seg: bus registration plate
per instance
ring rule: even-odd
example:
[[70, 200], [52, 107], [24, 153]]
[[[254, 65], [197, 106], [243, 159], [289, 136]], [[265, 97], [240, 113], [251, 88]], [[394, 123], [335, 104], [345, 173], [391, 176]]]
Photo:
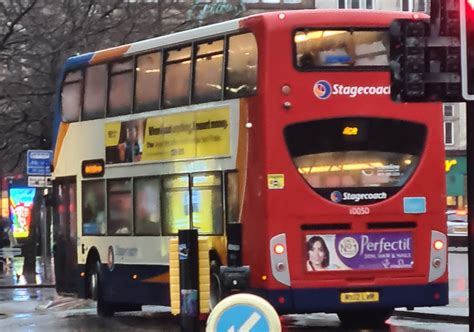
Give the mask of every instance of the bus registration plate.
[[377, 292], [345, 292], [340, 294], [340, 299], [341, 303], [348, 303], [367, 302], [378, 302], [379, 300], [379, 293]]

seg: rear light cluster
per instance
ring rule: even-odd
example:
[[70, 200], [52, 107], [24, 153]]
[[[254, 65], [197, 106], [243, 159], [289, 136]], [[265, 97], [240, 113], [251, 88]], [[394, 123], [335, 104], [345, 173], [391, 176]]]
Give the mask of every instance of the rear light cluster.
[[279, 234], [270, 239], [270, 261], [273, 278], [277, 281], [287, 286], [291, 285], [289, 270], [287, 251], [286, 238], [286, 234]]
[[434, 281], [438, 279], [444, 275], [446, 271], [447, 261], [447, 250], [446, 246], [447, 242], [447, 238], [445, 234], [432, 230], [431, 233], [430, 263], [428, 281], [430, 282]]

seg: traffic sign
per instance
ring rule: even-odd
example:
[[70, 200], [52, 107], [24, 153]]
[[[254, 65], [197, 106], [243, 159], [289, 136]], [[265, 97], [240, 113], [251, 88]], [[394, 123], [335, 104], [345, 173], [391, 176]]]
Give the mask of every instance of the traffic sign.
[[53, 155], [51, 150], [27, 150], [27, 175], [38, 175], [47, 176], [51, 175], [51, 166]]
[[264, 299], [255, 295], [242, 293], [230, 296], [219, 302], [211, 313], [207, 321], [206, 332], [246, 332], [269, 331], [276, 332], [281, 331], [281, 325], [279, 317], [274, 308]]
[[41, 188], [49, 187], [47, 188], [52, 187], [51, 178], [52, 177], [46, 176], [28, 176], [28, 187], [43, 187]]

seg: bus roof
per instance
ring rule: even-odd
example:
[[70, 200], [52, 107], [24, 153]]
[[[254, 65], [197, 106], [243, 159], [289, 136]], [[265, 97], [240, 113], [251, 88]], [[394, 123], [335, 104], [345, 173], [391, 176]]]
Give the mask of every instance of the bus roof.
[[[250, 22], [261, 21], [267, 27], [274, 26], [283, 21], [285, 25], [296, 28], [301, 27], [330, 27], [334, 28], [355, 27], [388, 27], [394, 19], [414, 19], [414, 12], [359, 10], [310, 10], [277, 11], [262, 13], [214, 24], [157, 37], [115, 47], [70, 57], [65, 63], [64, 71], [72, 70], [90, 64], [100, 63], [107, 60], [111, 60], [155, 49], [166, 46], [223, 34], [230, 33], [249, 26]], [[419, 19], [429, 19], [428, 15], [421, 13], [417, 13]]]

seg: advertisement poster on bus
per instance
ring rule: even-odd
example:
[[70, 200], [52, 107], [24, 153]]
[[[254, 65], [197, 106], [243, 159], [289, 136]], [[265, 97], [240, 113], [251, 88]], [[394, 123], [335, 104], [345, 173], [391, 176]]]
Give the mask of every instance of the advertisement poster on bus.
[[355, 270], [404, 269], [413, 267], [413, 242], [412, 233], [404, 232], [398, 233], [377, 233], [355, 234], [316, 234], [306, 235], [305, 240], [306, 259], [305, 260], [305, 270], [308, 272], [330, 270]]
[[33, 208], [33, 204], [34, 198], [36, 192], [36, 188], [26, 188], [10, 188], [9, 193], [9, 201], [10, 217], [13, 224], [13, 234], [15, 238], [27, 238], [29, 234], [29, 228], [31, 221], [31, 213]]
[[150, 161], [185, 160], [207, 157], [225, 156], [230, 154], [230, 133], [229, 110], [228, 106], [213, 109], [151, 117], [146, 119], [118, 122], [109, 122], [105, 126], [106, 163], [111, 164]]

